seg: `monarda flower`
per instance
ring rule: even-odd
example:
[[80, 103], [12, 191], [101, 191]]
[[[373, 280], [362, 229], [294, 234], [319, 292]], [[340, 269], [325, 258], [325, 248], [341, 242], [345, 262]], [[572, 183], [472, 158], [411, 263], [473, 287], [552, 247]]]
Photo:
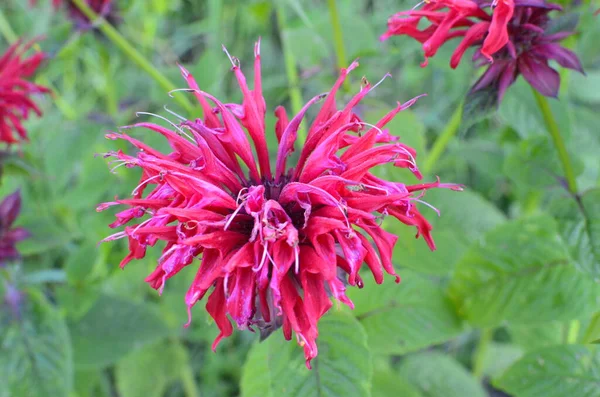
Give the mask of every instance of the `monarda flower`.
[[[559, 5], [551, 4], [543, 0], [494, 0], [491, 15], [486, 12], [489, 2], [470, 0], [429, 0], [422, 9], [401, 12], [391, 17], [388, 22], [388, 31], [381, 36], [382, 41], [394, 35], [408, 35], [423, 43], [425, 61], [421, 66], [427, 65], [427, 58], [432, 57], [443, 44], [454, 38], [460, 37], [461, 41], [454, 52], [450, 62], [451, 68], [456, 68], [465, 52], [469, 47], [476, 47], [473, 59], [479, 67], [488, 65], [488, 68], [472, 88], [472, 92], [491, 87], [497, 93], [498, 101], [502, 99], [507, 89], [521, 74], [532, 87], [545, 96], [557, 97], [560, 81], [559, 74], [548, 64], [551, 59], [560, 65], [584, 73], [581, 64], [575, 53], [559, 45], [558, 42], [573, 33], [569, 31], [551, 31], [549, 13], [554, 10], [563, 10]], [[417, 28], [422, 18], [431, 24], [421, 31]]]
[[6, 197], [0, 204], [0, 267], [5, 265], [7, 262], [18, 259], [20, 256], [16, 248], [16, 243], [23, 240], [29, 236], [29, 233], [24, 229], [19, 227], [15, 228], [13, 225], [20, 212], [21, 206], [21, 199], [20, 192], [16, 190], [16, 192]]
[[[145, 280], [162, 293], [167, 280], [200, 257], [195, 278], [185, 297], [188, 311], [210, 291], [206, 308], [221, 330], [212, 347], [234, 332], [229, 316], [240, 330], [257, 329], [266, 335], [282, 326], [285, 337], [290, 340], [293, 332], [304, 351], [308, 367], [317, 353], [318, 320], [332, 307], [331, 297], [353, 307], [345, 292], [347, 284], [360, 287], [364, 284], [358, 271], [366, 264], [377, 283], [382, 283], [384, 271], [399, 280], [392, 265], [392, 251], [398, 237], [380, 228], [382, 218], [389, 215], [410, 226], [434, 249], [430, 225], [416, 207], [426, 189], [444, 187], [459, 190], [459, 186], [435, 182], [410, 186], [380, 179], [371, 172], [373, 167], [390, 163], [421, 177], [415, 162], [415, 151], [399, 142], [383, 128], [396, 114], [414, 103], [416, 98], [398, 106], [374, 124], [364, 123], [352, 109], [374, 88], [366, 81], [359, 92], [342, 108], [336, 106], [336, 93], [350, 71], [358, 66], [356, 62], [344, 69], [330, 92], [313, 98], [292, 118], [282, 106], [275, 109], [277, 120], [273, 133], [279, 143], [275, 163], [270, 163], [265, 126], [266, 106], [262, 91], [259, 44], [255, 46], [254, 89], [250, 88], [236, 58], [230, 57], [243, 97], [243, 104], [225, 104], [199, 88], [192, 75], [182, 67], [181, 72], [204, 111], [204, 119], [185, 120], [171, 129], [149, 123], [132, 125], [164, 135], [173, 151], [163, 153], [123, 132], [107, 134], [107, 138], [126, 140], [140, 150], [134, 157], [120, 151], [107, 154], [122, 166], [142, 168], [142, 176], [130, 199], [118, 199], [98, 206], [99, 212], [118, 203], [130, 207], [116, 215], [112, 229], [130, 224], [104, 241], [128, 237], [129, 253], [120, 264], [123, 268], [130, 260], [144, 258], [147, 247], [162, 241], [165, 245], [157, 267]], [[299, 127], [309, 109], [322, 99], [323, 103], [309, 129], [298, 156], [293, 156]]]
[[50, 92], [49, 90], [28, 80], [34, 73], [44, 58], [44, 54], [39, 52], [27, 58], [24, 55], [34, 42], [23, 45], [18, 42], [8, 48], [6, 52], [0, 59], [0, 142], [9, 146], [28, 139], [26, 130], [22, 122], [28, 118], [31, 112], [41, 116], [41, 111], [32, 99], [33, 94]]

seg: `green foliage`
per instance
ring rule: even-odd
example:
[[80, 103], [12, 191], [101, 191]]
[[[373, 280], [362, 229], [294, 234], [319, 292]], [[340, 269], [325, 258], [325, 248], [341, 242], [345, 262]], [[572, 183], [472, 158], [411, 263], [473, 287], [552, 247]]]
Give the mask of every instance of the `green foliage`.
[[147, 304], [139, 304], [126, 300], [105, 296], [101, 296], [83, 317], [70, 326], [74, 349], [74, 359], [77, 366], [82, 369], [95, 368], [102, 368], [115, 363], [130, 351], [140, 348], [170, 334], [170, 330], [163, 323], [154, 308]]
[[548, 396], [548, 397], [583, 396], [589, 397], [600, 396], [600, 389], [597, 385], [600, 381], [600, 350], [595, 346], [571, 345], [550, 347], [530, 352], [508, 369], [506, 373], [495, 382], [498, 387], [514, 395], [521, 397]]
[[547, 215], [510, 222], [495, 229], [486, 234], [482, 241], [469, 250], [458, 265], [450, 286], [451, 293], [458, 306], [459, 313], [467, 319], [471, 324], [484, 327], [497, 326], [505, 322], [517, 324], [532, 324], [557, 320], [570, 320], [591, 314], [597, 305], [598, 289], [597, 283], [576, 268], [569, 254], [566, 246], [558, 234], [555, 221]]
[[56, 309], [36, 290], [21, 296], [19, 305], [11, 310], [5, 307], [0, 314], [0, 358], [0, 396], [36, 396], [43, 397], [66, 396], [71, 389], [73, 382], [73, 361], [71, 343], [68, 329], [63, 319]]
[[454, 359], [446, 355], [435, 352], [427, 352], [407, 357], [400, 365], [399, 370], [400, 375], [406, 379], [419, 390], [424, 397], [462, 397], [466, 396], [479, 397], [484, 397], [486, 394], [483, 388], [477, 380], [470, 374]]
[[596, 278], [600, 276], [600, 189], [594, 189], [586, 192], [582, 197], [576, 199], [564, 198], [556, 200], [553, 204], [552, 209], [559, 222], [561, 234], [568, 245], [572, 256], [579, 269], [591, 276]]
[[[46, 37], [38, 45], [49, 55], [36, 75], [37, 83], [50, 86], [54, 96], [36, 97], [44, 116], [26, 121], [31, 140], [9, 154], [0, 148], [0, 198], [20, 187], [25, 202], [18, 222], [34, 235], [19, 245], [23, 260], [0, 268], [0, 397], [191, 397], [266, 396], [480, 397], [497, 395], [499, 389], [515, 397], [600, 397], [600, 361], [596, 344], [600, 344], [600, 139], [597, 132], [600, 101], [600, 23], [587, 3], [579, 6], [561, 0], [568, 13], [556, 13], [551, 29], [578, 23], [575, 34], [562, 42], [580, 56], [587, 75], [562, 70], [560, 99], [548, 101], [577, 174], [578, 194], [565, 190], [561, 163], [529, 86], [520, 76], [499, 105], [492, 90], [465, 95], [479, 74], [468, 62], [469, 53], [455, 71], [447, 66], [454, 47], [449, 43], [422, 69], [422, 44], [403, 36], [382, 42], [377, 41], [390, 14], [415, 7], [416, 0], [336, 0], [347, 60], [360, 59], [360, 65], [337, 95], [338, 106], [347, 102], [361, 85], [363, 76], [373, 84], [390, 73], [354, 110], [364, 122], [374, 123], [400, 102], [427, 93], [384, 128], [417, 151], [417, 164], [423, 166], [458, 105], [464, 103], [462, 122], [455, 137], [421, 182], [405, 169], [381, 166], [374, 171], [378, 177], [405, 184], [441, 181], [463, 184], [466, 191], [432, 190], [413, 203], [432, 224], [436, 250], [432, 252], [415, 229], [385, 217], [383, 227], [399, 237], [392, 260], [403, 281], [397, 285], [389, 275], [380, 286], [364, 271], [364, 289], [346, 286], [356, 310], [336, 306], [319, 322], [318, 354], [308, 371], [296, 339], [285, 341], [279, 329], [261, 343], [253, 332], [237, 331], [213, 352], [210, 347], [218, 331], [200, 303], [194, 309], [191, 327], [182, 328], [187, 319], [184, 297], [198, 267], [197, 260], [169, 281], [161, 297], [142, 280], [154, 269], [162, 246], [150, 247], [145, 258], [119, 270], [117, 265], [128, 252], [124, 240], [97, 245], [107, 235], [116, 210], [94, 211], [99, 202], [128, 197], [140, 178], [139, 170], [120, 168], [111, 174], [101, 154], [131, 146], [104, 139], [105, 133], [139, 121], [161, 121], [152, 116], [135, 117], [140, 110], [175, 119], [163, 106], [188, 119], [202, 116], [199, 106], [192, 112], [179, 102], [195, 99], [187, 93], [175, 93], [173, 98], [100, 30], [75, 31], [64, 8], [53, 11], [50, 0], [39, 0], [34, 8], [26, 0], [2, 0], [0, 14], [0, 54], [6, 49], [11, 31], [21, 38]], [[338, 62], [327, 1], [309, 0], [268, 1], [264, 0], [117, 0], [118, 31], [151, 64], [178, 87], [186, 86], [175, 63], [190, 69], [202, 89], [231, 104], [242, 99], [221, 44], [240, 59], [245, 72], [250, 72], [254, 40], [262, 38], [263, 88], [267, 106], [267, 137], [272, 153], [276, 144], [274, 108], [282, 104], [290, 111], [292, 91], [306, 99], [330, 89], [337, 76]], [[142, 138], [152, 146], [169, 150], [164, 138], [148, 134]], [[290, 84], [286, 66], [297, 71], [299, 81]], [[9, 291], [21, 292], [16, 313]], [[295, 62], [284, 65], [284, 44]], [[131, 135], [139, 138], [143, 132], [132, 128]], [[440, 218], [426, 204], [440, 209]], [[276, 20], [278, 6], [285, 18]]]
[[381, 285], [377, 285], [373, 282], [367, 282], [364, 288], [360, 290], [352, 290], [351, 298], [356, 306], [354, 313], [366, 330], [369, 337], [369, 346], [375, 352], [381, 354], [401, 354], [420, 349], [426, 346], [447, 341], [459, 334], [462, 329], [460, 321], [454, 311], [450, 301], [439, 284], [425, 276], [413, 271], [406, 270], [401, 272], [402, 280], [400, 285], [394, 283], [392, 279], [388, 279]]
[[417, 387], [413, 386], [409, 381], [404, 378], [388, 364], [384, 361], [379, 361], [375, 366], [373, 377], [372, 396], [391, 396], [398, 395], [404, 397], [423, 397], [423, 396]]
[[336, 311], [323, 318], [319, 325], [319, 355], [311, 363], [313, 368], [310, 372], [306, 370], [303, 357], [298, 353], [300, 349], [293, 343], [285, 342], [280, 334], [272, 335], [267, 341], [255, 345], [251, 350], [244, 368], [241, 386], [243, 397], [284, 395], [292, 397], [297, 396], [370, 396], [370, 387], [373, 369], [366, 334], [359, 322], [346, 312]]

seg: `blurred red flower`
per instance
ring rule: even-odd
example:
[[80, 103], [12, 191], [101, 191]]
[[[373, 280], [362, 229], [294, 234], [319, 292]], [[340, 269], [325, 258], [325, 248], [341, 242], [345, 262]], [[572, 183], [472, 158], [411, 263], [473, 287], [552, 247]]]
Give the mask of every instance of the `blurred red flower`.
[[28, 80], [34, 73], [44, 58], [44, 54], [39, 52], [26, 59], [25, 54], [34, 42], [23, 45], [18, 42], [10, 46], [0, 60], [0, 142], [11, 145], [28, 139], [26, 130], [21, 121], [28, 119], [31, 110], [41, 117], [41, 111], [32, 99], [32, 94], [49, 92], [49, 90]]
[[6, 262], [20, 258], [19, 257], [19, 253], [16, 248], [16, 243], [23, 240], [29, 236], [29, 234], [24, 228], [14, 228], [13, 225], [20, 212], [21, 206], [21, 199], [20, 192], [16, 190], [16, 192], [6, 197], [0, 204], [0, 266], [4, 266]]
[[[413, 149], [400, 143], [383, 128], [396, 114], [414, 103], [416, 98], [399, 105], [374, 125], [362, 121], [352, 110], [373, 88], [368, 82], [342, 109], [336, 106], [336, 93], [350, 71], [358, 66], [356, 62], [344, 69], [330, 92], [313, 98], [291, 120], [282, 106], [275, 109], [277, 120], [274, 132], [279, 143], [274, 167], [270, 164], [265, 129], [266, 106], [262, 92], [259, 43], [255, 48], [254, 90], [249, 88], [236, 58], [230, 58], [243, 96], [243, 104], [225, 104], [199, 88], [192, 75], [182, 67], [181, 72], [204, 110], [204, 119], [184, 121], [170, 129], [149, 123], [133, 125], [159, 133], [167, 139], [173, 151], [165, 154], [124, 133], [110, 133], [107, 138], [127, 140], [140, 150], [134, 157], [120, 151], [108, 154], [121, 166], [142, 168], [142, 177], [131, 198], [105, 203], [98, 207], [99, 212], [118, 203], [131, 207], [117, 214], [112, 228], [123, 226], [135, 219], [147, 218], [109, 237], [105, 241], [128, 237], [130, 254], [120, 263], [123, 268], [130, 260], [144, 258], [148, 246], [153, 246], [160, 240], [166, 243], [157, 268], [146, 280], [154, 288], [162, 292], [166, 282], [201, 254], [201, 264], [185, 299], [189, 310], [213, 288], [205, 307], [221, 330], [212, 347], [233, 331], [228, 314], [240, 329], [258, 328], [264, 336], [281, 326], [288, 341], [294, 332], [305, 353], [308, 367], [317, 353], [318, 319], [332, 307], [330, 297], [354, 307], [345, 294], [346, 284], [363, 287], [359, 269], [365, 262], [377, 283], [383, 282], [383, 269], [400, 281], [392, 266], [392, 251], [398, 237], [380, 228], [379, 221], [388, 214], [415, 229], [434, 250], [430, 225], [416, 207], [424, 191], [435, 186], [460, 190], [460, 186], [436, 182], [410, 186], [380, 179], [370, 172], [374, 166], [390, 163], [397, 167], [407, 168], [420, 178]], [[292, 157], [299, 127], [307, 111], [322, 99], [323, 104], [308, 130], [308, 135], [298, 156]], [[144, 198], [144, 192], [151, 184], [155, 187]]]
[[[423, 43], [425, 60], [422, 66], [426, 66], [428, 58], [433, 56], [442, 45], [453, 38], [462, 37], [450, 60], [451, 68], [456, 68], [465, 52], [469, 47], [477, 47], [472, 59], [480, 66], [490, 65], [486, 71], [473, 87], [472, 92], [491, 87], [495, 90], [500, 102], [506, 90], [517, 78], [520, 73], [534, 89], [546, 96], [557, 97], [560, 81], [558, 73], [549, 66], [549, 60], [555, 60], [559, 65], [584, 73], [581, 64], [575, 53], [559, 45], [558, 42], [574, 32], [568, 31], [556, 31], [548, 29], [550, 21], [549, 13], [554, 10], [563, 10], [560, 6], [548, 3], [544, 0], [495, 0], [491, 5], [493, 10], [490, 16], [485, 10], [491, 3], [477, 0], [429, 0], [423, 8], [398, 13], [389, 19], [387, 32], [381, 36], [382, 41], [394, 35], [408, 35]], [[420, 31], [417, 26], [423, 18], [431, 24], [426, 28]]]

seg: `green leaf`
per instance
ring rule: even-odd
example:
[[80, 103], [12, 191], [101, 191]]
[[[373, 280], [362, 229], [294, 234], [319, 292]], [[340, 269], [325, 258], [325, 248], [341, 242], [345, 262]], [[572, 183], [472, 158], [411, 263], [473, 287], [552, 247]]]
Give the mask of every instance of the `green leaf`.
[[453, 338], [462, 331], [461, 322], [456, 313], [453, 306], [441, 287], [423, 275], [411, 270], [402, 270], [402, 283], [396, 284], [389, 279], [381, 285], [377, 285], [369, 279], [365, 280], [365, 287], [361, 289], [353, 289], [348, 292], [356, 307], [354, 314], [360, 321], [369, 335], [369, 346], [373, 352], [384, 354], [402, 354], [422, 348], [429, 345], [446, 341]]
[[319, 323], [318, 356], [312, 360], [312, 371], [306, 368], [302, 351], [294, 341], [284, 341], [281, 332], [274, 333], [264, 342], [254, 345], [249, 354], [243, 370], [241, 384], [241, 393], [243, 397], [284, 395], [291, 397], [297, 396], [308, 397], [312, 396], [329, 397], [343, 396], [347, 397], [370, 396], [372, 369], [371, 356], [367, 346], [367, 337], [359, 322], [348, 313], [336, 311], [325, 315]]
[[456, 360], [449, 356], [436, 352], [428, 352], [407, 357], [403, 360], [399, 369], [400, 375], [411, 382], [414, 386], [418, 388], [425, 397], [486, 397], [487, 395], [479, 382], [463, 367]]
[[554, 201], [551, 206], [551, 211], [559, 221], [561, 234], [568, 245], [569, 250], [578, 268], [596, 278], [600, 278], [600, 189], [596, 188], [587, 192], [578, 200], [562, 197]]
[[[504, 174], [508, 176], [515, 184], [516, 189], [522, 194], [534, 189], [542, 189], [547, 190], [551, 187], [562, 188], [563, 173], [557, 153], [547, 136], [533, 136], [520, 142], [507, 156], [504, 165]], [[570, 156], [574, 161], [574, 171], [577, 177], [583, 170], [583, 164], [578, 160], [577, 156]]]
[[582, 342], [587, 344], [588, 343], [600, 344], [600, 312], [597, 312], [591, 319], [582, 338]]
[[178, 379], [180, 374], [184, 371], [189, 371], [187, 353], [184, 347], [178, 343], [167, 343], [163, 342], [153, 345], [149, 345], [144, 348], [131, 353], [117, 363], [115, 374], [117, 388], [121, 397], [161, 397], [172, 380]]
[[47, 397], [68, 396], [73, 386], [73, 366], [71, 345], [67, 326], [60, 315], [44, 298], [38, 291], [32, 291], [21, 296], [22, 301], [20, 306], [18, 315], [2, 308], [0, 310], [0, 396], [26, 396]]
[[517, 220], [501, 226], [490, 232], [466, 254], [458, 265], [450, 286], [451, 295], [459, 307], [459, 312], [472, 324], [483, 327], [491, 327], [499, 325], [505, 321], [517, 324], [531, 324], [557, 320], [568, 320], [578, 318], [592, 313], [597, 306], [598, 286], [593, 280], [576, 269], [564, 243], [558, 234], [556, 224], [552, 218], [545, 216]]
[[513, 342], [514, 343], [527, 351], [544, 347], [561, 344], [564, 338], [564, 325], [556, 321], [535, 325], [511, 325], [509, 328], [509, 333]]
[[513, 395], [520, 397], [554, 397], [575, 396], [596, 397], [600, 395], [600, 350], [595, 346], [571, 345], [564, 345], [540, 349], [528, 354], [509, 368], [503, 376], [494, 382], [495, 386]]
[[69, 282], [74, 283], [83, 281], [90, 276], [94, 264], [97, 259], [99, 252], [98, 248], [94, 245], [90, 243], [78, 247], [74, 252], [71, 252], [65, 264], [65, 268]]
[[393, 370], [386, 361], [380, 360], [375, 366], [373, 380], [372, 395], [378, 397], [395, 397], [399, 396], [404, 397], [422, 397], [420, 391], [407, 380], [394, 371]]
[[108, 296], [101, 296], [90, 310], [80, 319], [71, 326], [75, 362], [79, 369], [94, 368], [101, 368], [113, 364], [132, 350], [140, 348], [165, 336], [169, 335], [170, 331], [155, 311], [154, 307], [147, 303], [136, 303], [126, 300]]
[[423, 199], [440, 210], [441, 215], [439, 219], [428, 207], [422, 209], [427, 216], [427, 210], [431, 216], [428, 216], [433, 226], [432, 234], [436, 245], [436, 250], [432, 252], [422, 239], [415, 239], [415, 230], [395, 221], [386, 220], [385, 228], [400, 237], [394, 251], [394, 263], [403, 267], [407, 267], [425, 273], [440, 275], [445, 275], [452, 272], [456, 263], [471, 244], [482, 234], [504, 222], [506, 218], [494, 205], [476, 193], [469, 191], [458, 192], [442, 189], [428, 191]]
[[518, 346], [512, 344], [504, 343], [491, 342], [486, 351], [484, 361], [484, 371], [485, 375], [492, 378], [500, 375], [517, 360], [523, 356], [523, 349]]

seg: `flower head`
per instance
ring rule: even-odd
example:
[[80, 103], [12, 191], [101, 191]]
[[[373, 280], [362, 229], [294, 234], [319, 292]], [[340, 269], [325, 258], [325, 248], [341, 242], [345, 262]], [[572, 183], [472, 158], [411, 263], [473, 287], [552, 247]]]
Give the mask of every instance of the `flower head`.
[[[380, 228], [380, 220], [387, 214], [416, 229], [417, 236], [422, 236], [433, 250], [431, 226], [415, 206], [424, 191], [434, 187], [461, 188], [436, 182], [410, 186], [380, 179], [371, 172], [373, 167], [389, 163], [409, 170], [419, 177], [413, 149], [399, 142], [383, 128], [396, 114], [414, 103], [416, 98], [398, 106], [373, 125], [364, 122], [352, 110], [373, 88], [367, 81], [358, 93], [342, 108], [336, 106], [336, 93], [350, 71], [359, 66], [356, 62], [344, 69], [330, 92], [313, 98], [291, 119], [282, 106], [275, 109], [277, 120], [274, 133], [278, 142], [275, 165], [270, 163], [265, 122], [266, 105], [262, 93], [259, 44], [255, 46], [254, 89], [250, 88], [236, 58], [231, 57], [232, 68], [243, 95], [243, 104], [226, 104], [200, 89], [190, 72], [181, 67], [183, 76], [204, 110], [204, 118], [184, 121], [170, 129], [149, 123], [133, 125], [164, 135], [173, 152], [164, 154], [123, 132], [107, 134], [108, 139], [125, 139], [140, 150], [133, 157], [120, 151], [108, 154], [123, 166], [142, 168], [142, 178], [130, 199], [118, 199], [98, 206], [99, 211], [120, 203], [130, 208], [117, 213], [113, 228], [136, 222], [104, 240], [128, 237], [129, 253], [120, 266], [144, 257], [147, 248], [162, 240], [165, 245], [157, 267], [145, 280], [162, 293], [166, 281], [201, 256], [195, 278], [184, 299], [189, 310], [211, 290], [205, 307], [221, 331], [212, 348], [234, 331], [228, 315], [240, 329], [255, 328], [267, 334], [281, 326], [288, 341], [294, 332], [308, 363], [317, 355], [317, 320], [333, 306], [330, 297], [354, 307], [345, 294], [346, 284], [361, 287], [363, 283], [359, 271], [365, 262], [377, 283], [382, 283], [384, 270], [400, 281], [392, 266], [391, 256], [397, 237]], [[294, 155], [299, 127], [309, 109], [322, 99], [323, 103], [309, 129], [307, 137], [298, 154]]]
[[6, 262], [13, 260], [18, 259], [20, 256], [16, 248], [16, 243], [23, 240], [29, 236], [29, 234], [25, 229], [18, 227], [14, 229], [13, 225], [19, 214], [21, 207], [21, 201], [20, 192], [16, 190], [16, 192], [6, 197], [0, 204], [0, 266], [4, 266]]
[[[476, 47], [473, 59], [480, 66], [488, 65], [488, 69], [474, 85], [472, 91], [490, 87], [497, 91], [499, 102], [507, 89], [521, 73], [531, 86], [545, 96], [557, 96], [560, 80], [558, 73], [549, 66], [549, 60], [555, 60], [559, 65], [584, 73], [581, 64], [575, 53], [559, 45], [558, 42], [573, 33], [567, 31], [555, 32], [548, 29], [550, 18], [548, 14], [554, 10], [561, 10], [560, 6], [548, 3], [544, 0], [495, 0], [491, 5], [491, 15], [484, 11], [489, 4], [478, 0], [431, 0], [421, 9], [398, 13], [388, 20], [388, 31], [381, 37], [383, 41], [393, 35], [408, 35], [422, 42], [425, 60], [422, 66], [427, 65], [427, 58], [433, 56], [441, 46], [449, 40], [458, 37], [462, 38], [451, 57], [450, 66], [455, 69], [468, 48]], [[416, 27], [423, 18], [432, 24], [421, 31]]]
[[31, 98], [32, 94], [49, 92], [49, 90], [28, 80], [34, 73], [44, 58], [44, 54], [39, 52], [25, 59], [24, 55], [34, 42], [23, 45], [18, 42], [8, 48], [6, 52], [0, 59], [0, 142], [10, 145], [27, 140], [27, 132], [23, 125], [22, 121], [27, 119], [32, 111], [41, 117], [41, 111]]

